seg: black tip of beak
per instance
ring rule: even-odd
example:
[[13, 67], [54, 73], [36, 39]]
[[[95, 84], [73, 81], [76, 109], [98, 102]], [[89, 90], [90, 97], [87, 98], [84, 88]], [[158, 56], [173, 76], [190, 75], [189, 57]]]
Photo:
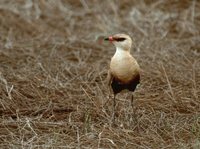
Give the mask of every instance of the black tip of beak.
[[106, 39], [106, 41], [110, 39], [108, 38], [104, 38], [105, 41]]

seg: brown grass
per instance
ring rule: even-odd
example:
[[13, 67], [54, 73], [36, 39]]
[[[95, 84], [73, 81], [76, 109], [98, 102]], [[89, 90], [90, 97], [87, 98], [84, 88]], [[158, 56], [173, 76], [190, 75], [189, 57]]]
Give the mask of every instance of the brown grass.
[[[127, 0], [122, 1], [72, 0], [67, 1], [61, 0], [21, 0], [15, 1], [1, 0], [0, 5], [0, 104], [0, 148], [103, 148], [138, 148], [142, 149], [150, 148], [154, 149], [167, 148], [200, 148], [200, 17], [200, 2], [196, 0], [167, 1], [161, 0], [154, 1], [150, 0], [137, 1]], [[141, 83], [134, 95], [134, 103], [135, 109], [130, 109], [130, 94], [120, 94], [117, 98], [117, 126], [111, 126], [110, 121], [112, 114], [112, 99], [109, 95], [105, 80], [109, 61], [115, 51], [113, 46], [108, 44], [98, 44], [96, 39], [101, 36], [124, 32], [130, 34], [134, 40], [134, 47], [132, 52], [143, 70]]]

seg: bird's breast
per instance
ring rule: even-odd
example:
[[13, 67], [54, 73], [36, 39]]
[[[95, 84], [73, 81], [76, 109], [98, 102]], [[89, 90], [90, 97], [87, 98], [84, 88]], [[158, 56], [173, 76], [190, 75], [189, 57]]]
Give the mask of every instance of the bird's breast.
[[112, 75], [122, 83], [126, 84], [127, 83], [134, 79], [134, 77], [136, 77], [139, 73], [139, 66], [137, 62], [132, 56], [128, 55], [123, 55], [125, 56], [119, 56], [121, 57], [115, 56], [111, 59], [110, 68]]

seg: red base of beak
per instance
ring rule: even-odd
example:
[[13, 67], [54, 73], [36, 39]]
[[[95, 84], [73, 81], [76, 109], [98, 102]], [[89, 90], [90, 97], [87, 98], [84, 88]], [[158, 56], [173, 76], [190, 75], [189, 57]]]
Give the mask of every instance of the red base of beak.
[[109, 40], [110, 42], [114, 41], [113, 37], [111, 36], [110, 35]]

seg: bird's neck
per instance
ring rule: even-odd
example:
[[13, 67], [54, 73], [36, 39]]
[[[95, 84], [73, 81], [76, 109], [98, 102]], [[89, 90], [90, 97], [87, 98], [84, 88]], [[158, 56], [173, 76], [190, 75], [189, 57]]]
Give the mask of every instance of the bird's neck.
[[115, 55], [123, 56], [124, 55], [130, 54], [130, 50], [127, 50], [117, 47], [116, 46], [116, 50]]

